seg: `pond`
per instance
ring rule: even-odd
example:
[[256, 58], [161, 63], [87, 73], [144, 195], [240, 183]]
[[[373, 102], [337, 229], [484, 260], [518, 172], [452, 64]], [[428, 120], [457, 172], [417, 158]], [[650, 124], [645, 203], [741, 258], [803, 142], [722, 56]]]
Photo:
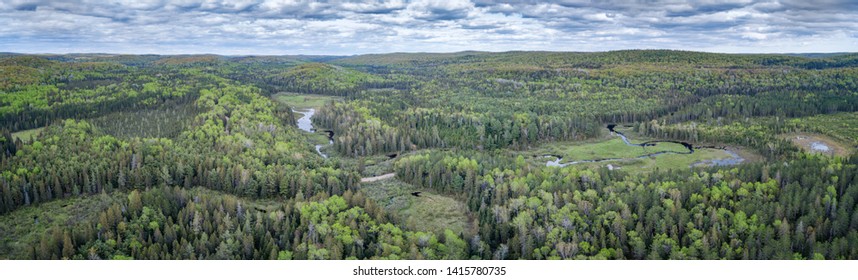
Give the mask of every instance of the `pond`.
[[813, 151], [824, 152], [828, 152], [831, 150], [829, 146], [821, 142], [814, 142], [812, 143], [811, 144], [811, 148]]

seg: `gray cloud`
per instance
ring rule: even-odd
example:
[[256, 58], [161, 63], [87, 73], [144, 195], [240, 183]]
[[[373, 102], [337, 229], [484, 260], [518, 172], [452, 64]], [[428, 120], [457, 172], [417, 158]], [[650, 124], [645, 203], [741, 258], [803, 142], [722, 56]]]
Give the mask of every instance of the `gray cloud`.
[[657, 48], [736, 52], [817, 52], [858, 50], [858, 2], [831, 0], [809, 2], [798, 0], [700, 0], [688, 1], [666, 0], [616, 1], [577, 0], [533, 1], [441, 0], [358, 1], [354, 0], [317, 1], [297, 0], [123, 0], [113, 1], [91, 0], [53, 1], [45, 0], [10, 0], [0, 2], [0, 51], [29, 52], [194, 53], [253, 54], [345, 54], [402, 51], [523, 50], [593, 51], [635, 48]]

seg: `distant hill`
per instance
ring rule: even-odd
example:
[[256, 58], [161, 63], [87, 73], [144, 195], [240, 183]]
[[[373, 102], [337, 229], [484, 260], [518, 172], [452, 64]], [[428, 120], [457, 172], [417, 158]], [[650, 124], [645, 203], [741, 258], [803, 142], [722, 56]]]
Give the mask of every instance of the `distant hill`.
[[140, 55], [89, 53], [61, 54], [24, 54], [4, 52], [0, 53], [0, 58], [25, 57], [23, 60], [31, 59], [36, 57], [51, 61], [74, 62], [110, 62], [133, 66], [158, 65], [190, 65], [232, 63], [278, 65], [288, 66], [310, 62], [335, 65], [350, 66], [360, 69], [376, 69], [380, 67], [400, 66], [413, 67], [431, 67], [454, 64], [461, 65], [517, 67], [522, 66], [531, 70], [539, 68], [571, 68], [594, 69], [612, 65], [645, 64], [681, 64], [685, 66], [710, 67], [732, 67], [786, 66], [813, 69], [834, 68], [858, 65], [858, 53], [796, 53], [774, 54], [730, 54], [672, 50], [619, 50], [603, 52], [569, 52], [523, 51], [495, 52], [469, 51], [449, 53], [393, 53], [346, 56], [306, 55], [271, 55], [227, 56], [212, 54], [184, 55], [156, 55], [152, 54]]
[[335, 65], [320, 63], [305, 63], [292, 68], [280, 75], [273, 77], [274, 81], [285, 86], [286, 90], [298, 92], [337, 95], [343, 95], [350, 91], [352, 91], [365, 84], [379, 83], [383, 79], [374, 75], [351, 69]]
[[715, 67], [748, 68], [782, 66], [814, 69], [844, 67], [857, 65], [858, 53], [806, 54], [731, 54], [668, 50], [621, 50], [604, 52], [552, 52], [530, 51], [492, 52], [480, 52], [472, 51], [452, 53], [398, 53], [361, 55], [332, 60], [330, 63], [347, 66], [389, 67], [394, 66], [417, 67], [433, 67], [443, 65], [455, 65], [459, 68], [469, 64], [476, 68], [485, 68], [485, 66], [493, 66], [497, 68], [516, 68], [516, 65], [530, 69], [541, 67], [547, 69], [568, 68], [591, 69], [620, 65], [641, 64], [675, 65], [681, 67]]

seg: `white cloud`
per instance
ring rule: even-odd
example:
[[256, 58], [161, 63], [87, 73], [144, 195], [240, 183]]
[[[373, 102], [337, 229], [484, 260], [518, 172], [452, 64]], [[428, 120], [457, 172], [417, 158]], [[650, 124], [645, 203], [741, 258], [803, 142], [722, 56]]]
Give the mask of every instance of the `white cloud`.
[[347, 0], [314, 1], [300, 0], [156, 0], [134, 1], [73, 0], [69, 1], [28, 0], [0, 1], [0, 51], [31, 52], [35, 51], [58, 52], [159, 52], [249, 54], [344, 54], [393, 51], [524, 50], [591, 51], [634, 48], [675, 48], [711, 51], [750, 52], [783, 51], [854, 51], [858, 42], [858, 5], [853, 1], [824, 0], [814, 5], [792, 0], [676, 1], [561, 1], [537, 3], [533, 1], [508, 1], [502, 4], [480, 0], [417, 0], [369, 1]]

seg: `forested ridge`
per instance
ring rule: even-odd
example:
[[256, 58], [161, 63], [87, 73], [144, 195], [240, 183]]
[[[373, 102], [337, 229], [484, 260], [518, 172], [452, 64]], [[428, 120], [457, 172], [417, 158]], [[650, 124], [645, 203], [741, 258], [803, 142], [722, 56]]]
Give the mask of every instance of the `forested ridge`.
[[[0, 258], [41, 259], [858, 259], [858, 122], [858, 66], [853, 53], [818, 58], [781, 55], [736, 55], [673, 51], [628, 51], [593, 53], [515, 52], [498, 53], [388, 54], [341, 57], [288, 56], [227, 57], [215, 56], [7, 55], [0, 62]], [[697, 149], [736, 149], [753, 156], [739, 164], [723, 166], [694, 165], [641, 171], [601, 164], [551, 167], [530, 152], [542, 146], [599, 143], [614, 136], [604, 127], [616, 124], [644, 140], [684, 141]], [[394, 172], [396, 182], [464, 204], [467, 229], [455, 231], [440, 225], [434, 230], [420, 231], [402, 222], [410, 213], [394, 189], [377, 198], [378, 183], [361, 182], [361, 178]], [[313, 136], [296, 128], [296, 106], [270, 98], [280, 92], [337, 97], [317, 109], [312, 120], [317, 129], [333, 131], [328, 159], [315, 152]], [[793, 141], [809, 134], [830, 136], [844, 152], [818, 153]], [[412, 197], [409, 203], [437, 203], [430, 198]]]

